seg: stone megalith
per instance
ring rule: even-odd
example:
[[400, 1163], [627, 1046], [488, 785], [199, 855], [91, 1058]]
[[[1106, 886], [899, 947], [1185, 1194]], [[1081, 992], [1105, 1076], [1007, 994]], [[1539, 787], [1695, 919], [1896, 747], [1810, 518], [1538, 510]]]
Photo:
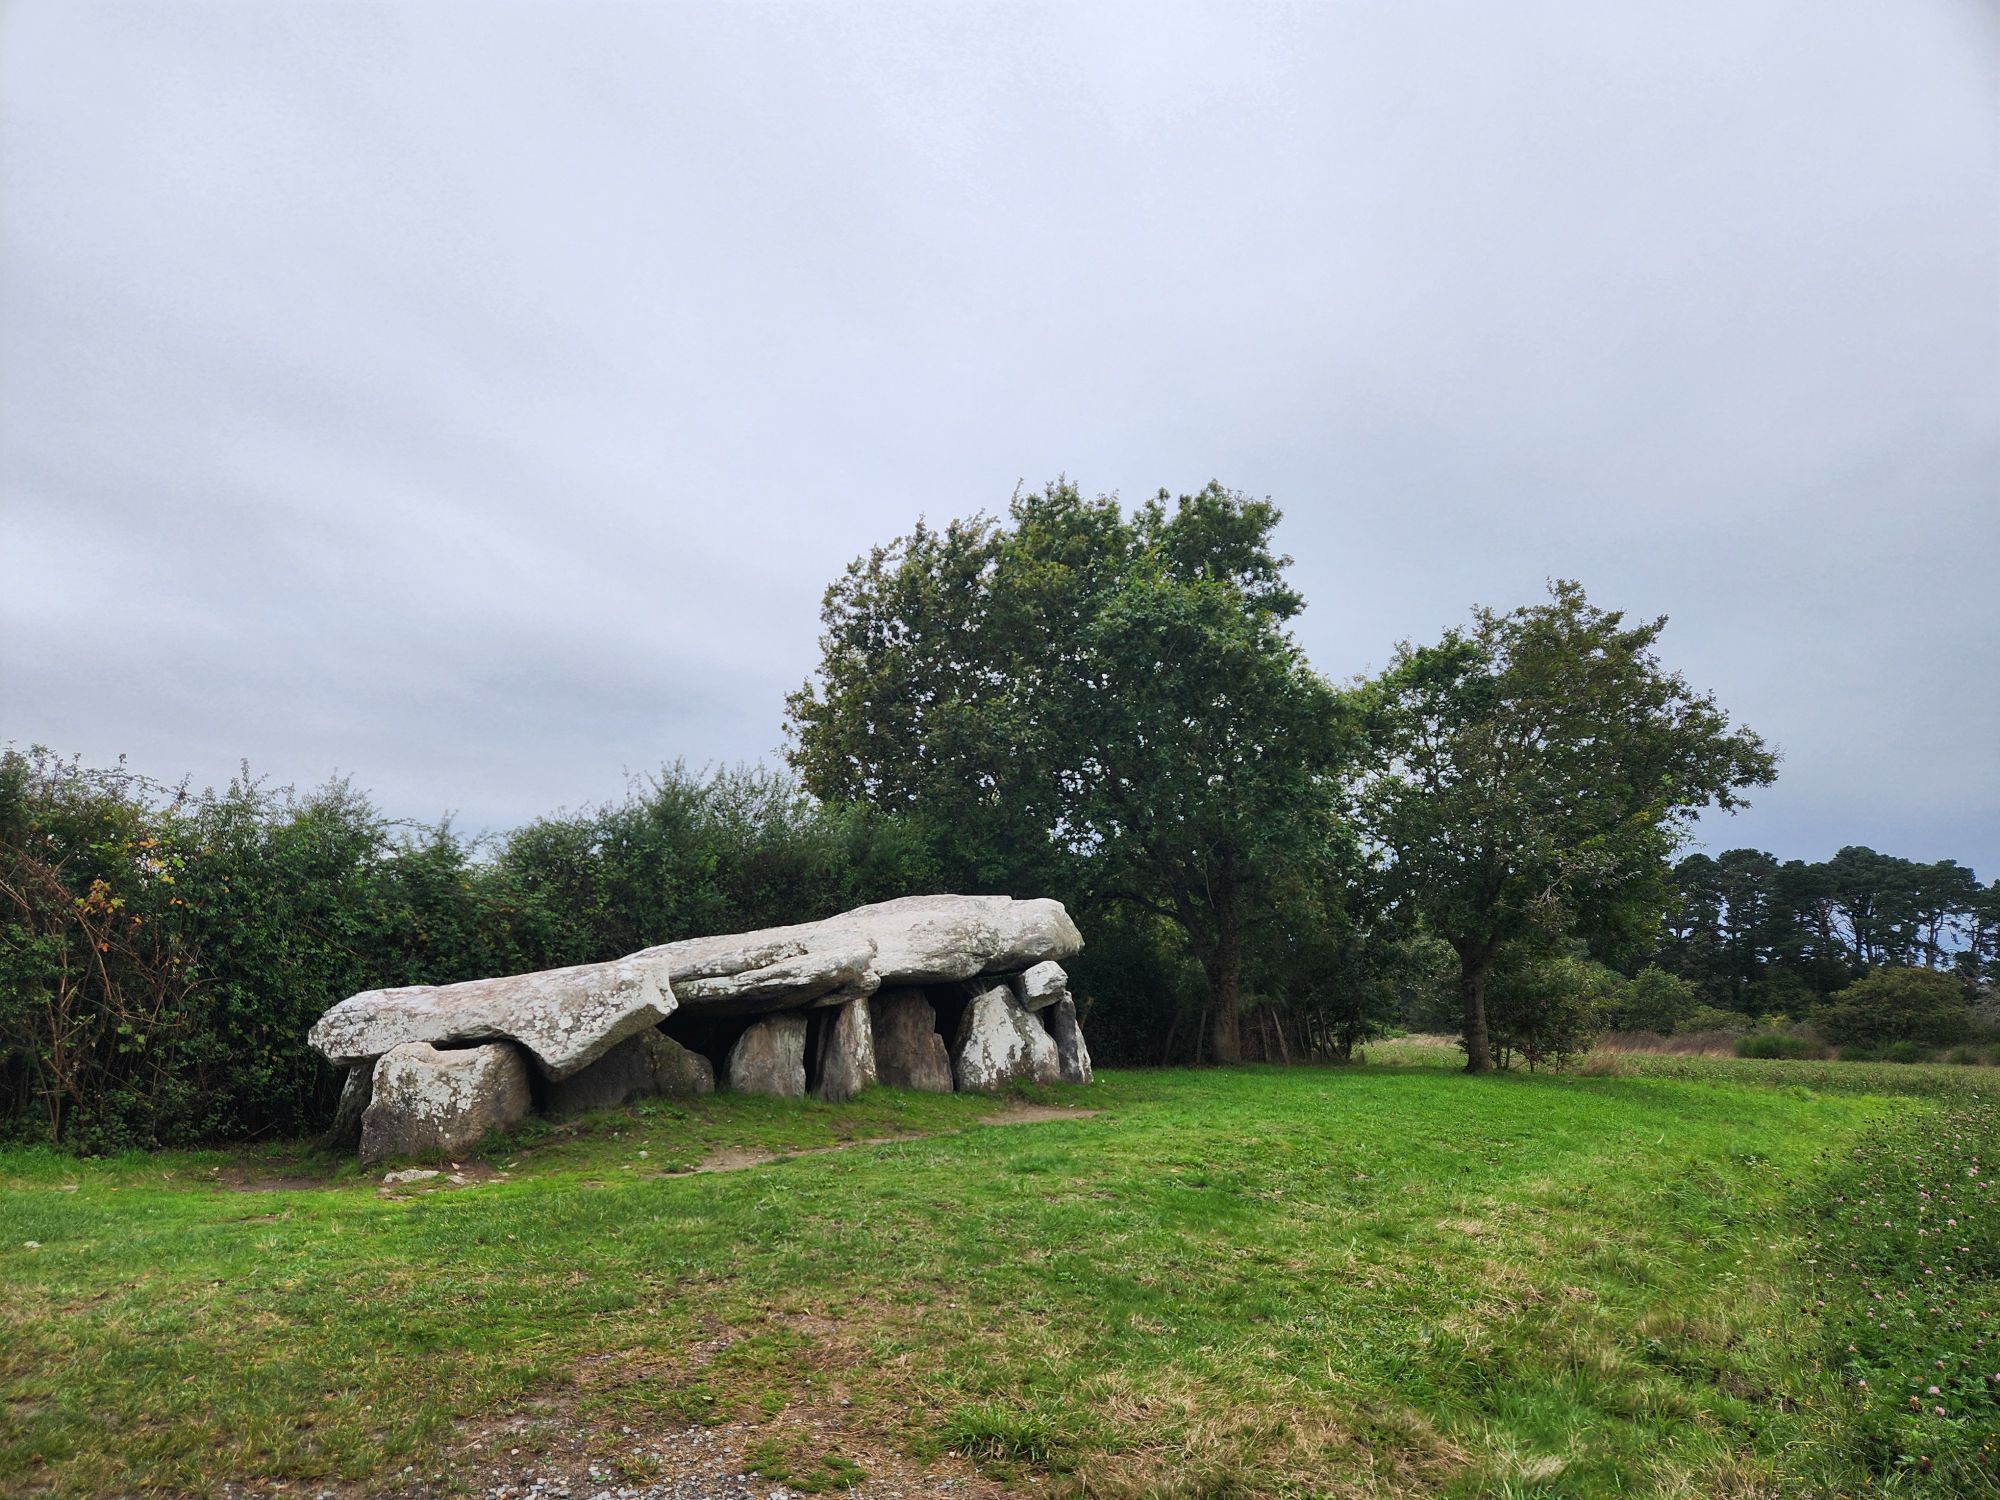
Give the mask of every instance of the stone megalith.
[[1078, 1021], [1073, 1000], [1066, 995], [1053, 1005], [1039, 1012], [1039, 1018], [1048, 1030], [1056, 1045], [1062, 1082], [1086, 1085], [1093, 1080], [1093, 1072], [1089, 1051]]
[[354, 1148], [360, 1141], [364, 1114], [372, 1099], [374, 1060], [351, 1065], [345, 1072], [333, 1122], [322, 1141], [330, 1148]]
[[1063, 904], [1051, 899], [1016, 900], [1005, 896], [926, 895], [900, 898], [855, 909], [830, 920], [868, 935], [876, 949], [872, 966], [885, 986], [961, 981], [982, 975], [1017, 971], [1040, 961], [1072, 957], [1084, 943]]
[[876, 947], [868, 936], [836, 918], [830, 921], [677, 941], [642, 951], [634, 960], [659, 964], [669, 976], [679, 1008], [690, 1015], [733, 1016], [762, 1014], [816, 1002], [839, 991], [872, 992], [880, 982], [872, 966]]
[[421, 1041], [393, 1047], [374, 1064], [371, 1100], [363, 1114], [360, 1147], [361, 1164], [369, 1166], [394, 1157], [437, 1157], [465, 1151], [492, 1130], [510, 1127], [528, 1114], [532, 1104], [527, 1064], [516, 1047], [500, 1043], [443, 1051]]
[[816, 1095], [830, 1104], [843, 1102], [877, 1081], [878, 1073], [868, 997], [855, 997], [842, 1004], [825, 1025], [818, 1055]]
[[1014, 1082], [1057, 1083], [1062, 1078], [1056, 1044], [1048, 1031], [1017, 1002], [1009, 985], [1000, 982], [981, 989], [968, 1004], [960, 1021], [954, 1052], [954, 1070], [958, 1089], [965, 1091], [995, 1092]]
[[805, 1090], [805, 1044], [808, 1027], [807, 1015], [794, 1010], [770, 1016], [751, 1025], [737, 1041], [728, 1058], [726, 1084], [731, 1091], [791, 1098], [803, 1097]]
[[1041, 1011], [1068, 997], [1068, 979], [1066, 971], [1054, 961], [1045, 961], [1031, 966], [1012, 980], [1016, 997], [1024, 1008], [1030, 1011]]
[[950, 1052], [938, 1029], [935, 1011], [921, 989], [904, 988], [877, 992], [870, 1003], [878, 1081], [890, 1086], [945, 1094], [954, 1091]]
[[546, 1091], [545, 1110], [551, 1115], [572, 1115], [619, 1107], [630, 1099], [663, 1095], [694, 1095], [711, 1093], [715, 1088], [714, 1070], [707, 1058], [686, 1048], [656, 1028], [627, 1039], [588, 1067], [568, 1079], [552, 1082]]
[[346, 1066], [373, 1060], [408, 1042], [441, 1044], [512, 1040], [530, 1052], [548, 1078], [561, 1079], [577, 1073], [627, 1038], [660, 1024], [677, 1005], [664, 969], [642, 957], [440, 986], [411, 986], [363, 992], [340, 1002], [321, 1017], [309, 1034], [309, 1042], [335, 1065]]

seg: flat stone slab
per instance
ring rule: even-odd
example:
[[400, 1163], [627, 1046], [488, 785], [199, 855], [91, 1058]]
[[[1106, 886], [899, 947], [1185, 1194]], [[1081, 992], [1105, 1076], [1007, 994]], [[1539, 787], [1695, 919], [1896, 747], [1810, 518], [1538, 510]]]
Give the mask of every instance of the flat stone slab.
[[526, 1049], [550, 1078], [561, 1079], [581, 1071], [627, 1038], [657, 1025], [675, 1011], [676, 999], [663, 969], [641, 957], [441, 986], [411, 986], [363, 992], [339, 1003], [321, 1017], [308, 1036], [311, 1044], [337, 1066], [350, 1066], [379, 1057], [407, 1043], [449, 1044], [509, 1040]]
[[902, 898], [866, 906], [818, 922], [677, 941], [642, 951], [629, 961], [663, 964], [679, 1007], [690, 1014], [741, 1016], [818, 1003], [836, 1004], [882, 987], [952, 982], [1023, 969], [1076, 954], [1084, 943], [1062, 903], [1048, 899], [1019, 900], [1003, 896], [929, 895]]
[[1083, 939], [1061, 902], [1050, 899], [1019, 900], [1003, 896], [930, 895], [907, 897], [859, 908], [833, 920], [867, 934], [876, 944], [874, 967], [884, 985], [942, 983], [1025, 969], [1040, 962], [1071, 957], [1082, 949]]
[[811, 1003], [838, 992], [870, 993], [880, 984], [874, 966], [876, 946], [866, 934], [836, 918], [825, 922], [684, 940], [645, 949], [627, 962], [658, 965], [666, 972], [678, 1005], [690, 1014], [731, 1016], [762, 1013]]

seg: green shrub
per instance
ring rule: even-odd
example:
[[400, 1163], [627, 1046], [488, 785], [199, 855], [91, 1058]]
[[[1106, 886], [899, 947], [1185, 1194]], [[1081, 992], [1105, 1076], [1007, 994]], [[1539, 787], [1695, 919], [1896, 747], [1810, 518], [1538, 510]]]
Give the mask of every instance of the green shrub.
[[1952, 1049], [1947, 1060], [1952, 1064], [1959, 1065], [1978, 1065], [1981, 1061], [1981, 1056], [1977, 1050], [1968, 1046], [1960, 1046]]
[[1737, 1056], [1747, 1058], [1804, 1060], [1824, 1058], [1827, 1051], [1824, 1045], [1809, 1037], [1782, 1032], [1765, 1032], [1740, 1038], [1735, 1044], [1734, 1051]]
[[0, 766], [0, 1134], [92, 1150], [313, 1132], [329, 1119], [339, 1080], [304, 1042], [313, 1021], [347, 994], [379, 986], [443, 982], [605, 959], [677, 937], [807, 920], [880, 898], [940, 888], [931, 835], [920, 825], [870, 811], [813, 804], [785, 777], [755, 771], [696, 776], [675, 765], [596, 811], [538, 822], [488, 849], [449, 828], [394, 825], [344, 781], [301, 795], [242, 775], [221, 792], [162, 787], [120, 769], [95, 771], [40, 751], [5, 751]]
[[1927, 1050], [1914, 1041], [1900, 1040], [1891, 1043], [1883, 1049], [1883, 1060], [1890, 1063], [1903, 1064], [1915, 1064], [1925, 1062], [1929, 1055]]
[[1491, 1042], [1501, 1066], [1507, 1067], [1516, 1054], [1533, 1070], [1545, 1065], [1559, 1068], [1575, 1056], [1588, 1051], [1605, 1027], [1606, 1011], [1619, 982], [1613, 971], [1588, 959], [1569, 955], [1548, 955], [1525, 948], [1504, 952], [1488, 985], [1488, 1019]]
[[1742, 1013], [1699, 1004], [1673, 1027], [1673, 1034], [1680, 1035], [1717, 1031], [1743, 1033], [1753, 1030], [1754, 1022]]
[[1923, 968], [1884, 968], [1873, 971], [1845, 989], [1815, 1015], [1813, 1024], [1833, 1044], [1887, 1044], [1905, 1040], [1930, 1046], [1949, 1045], [1967, 1040], [1973, 1032], [1973, 1017], [1960, 982], [1952, 976]]
[[1630, 979], [1617, 986], [1610, 996], [1607, 1022], [1616, 1030], [1639, 1030], [1671, 1034], [1699, 1010], [1696, 988], [1691, 982], [1655, 966], [1648, 966]]

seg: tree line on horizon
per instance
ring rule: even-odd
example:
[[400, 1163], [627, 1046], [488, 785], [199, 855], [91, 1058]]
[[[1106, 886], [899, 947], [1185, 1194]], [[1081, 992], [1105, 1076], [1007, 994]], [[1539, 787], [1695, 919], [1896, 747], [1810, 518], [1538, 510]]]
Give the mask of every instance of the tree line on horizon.
[[1307, 663], [1289, 628], [1304, 606], [1271, 542], [1277, 509], [1217, 486], [1132, 507], [1058, 483], [1015, 497], [1006, 514], [917, 527], [854, 562], [826, 593], [820, 669], [787, 703], [789, 769], [696, 774], [675, 763], [602, 807], [540, 819], [494, 840], [390, 823], [346, 782], [300, 796], [243, 775], [221, 792], [166, 786], [33, 750], [0, 753], [0, 1132], [87, 1148], [308, 1132], [331, 1110], [332, 1078], [302, 1040], [321, 1011], [356, 990], [599, 961], [682, 936], [799, 922], [907, 892], [954, 890], [1056, 895], [1071, 905], [1089, 941], [1072, 970], [1098, 1056], [1130, 1065], [1343, 1056], [1390, 1027], [1444, 1026], [1459, 1033], [1470, 1069], [1561, 1060], [1607, 1025], [1682, 1026], [1716, 1016], [1903, 1015], [1938, 1000], [1866, 986], [1903, 969], [1942, 979], [1965, 1014], [1996, 975], [1994, 892], [1956, 864], [1918, 865], [1851, 848], [1816, 866], [1745, 851], [1678, 857], [1701, 810], [1733, 807], [1776, 774], [1772, 752], [1656, 656], [1663, 620], [1629, 621], [1566, 581], [1516, 610], [1480, 609], [1435, 644], [1401, 646], [1378, 677], [1336, 685]]

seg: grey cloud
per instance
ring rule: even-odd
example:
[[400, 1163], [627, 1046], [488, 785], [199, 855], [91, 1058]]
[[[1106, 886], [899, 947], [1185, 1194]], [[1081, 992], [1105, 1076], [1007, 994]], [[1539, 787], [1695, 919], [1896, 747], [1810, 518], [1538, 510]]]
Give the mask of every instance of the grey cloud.
[[1314, 660], [1335, 677], [1382, 665], [1392, 644], [1577, 575], [1601, 602], [1669, 616], [1668, 657], [1786, 751], [1784, 776], [1751, 813], [1705, 835], [1812, 856], [1851, 840], [2000, 873], [2000, 640], [1991, 579], [2000, 504], [2000, 42], [1992, 7], [1971, 2], [1227, 7], [26, 4], [0, 18], [0, 733], [213, 780], [243, 756], [286, 780], [348, 770], [395, 812], [499, 825], [615, 792], [627, 768], [768, 756], [779, 746], [782, 697], [812, 666], [819, 592], [849, 558], [912, 521], [987, 507], [1058, 472], [1133, 497], [1218, 477], [1282, 503]]

